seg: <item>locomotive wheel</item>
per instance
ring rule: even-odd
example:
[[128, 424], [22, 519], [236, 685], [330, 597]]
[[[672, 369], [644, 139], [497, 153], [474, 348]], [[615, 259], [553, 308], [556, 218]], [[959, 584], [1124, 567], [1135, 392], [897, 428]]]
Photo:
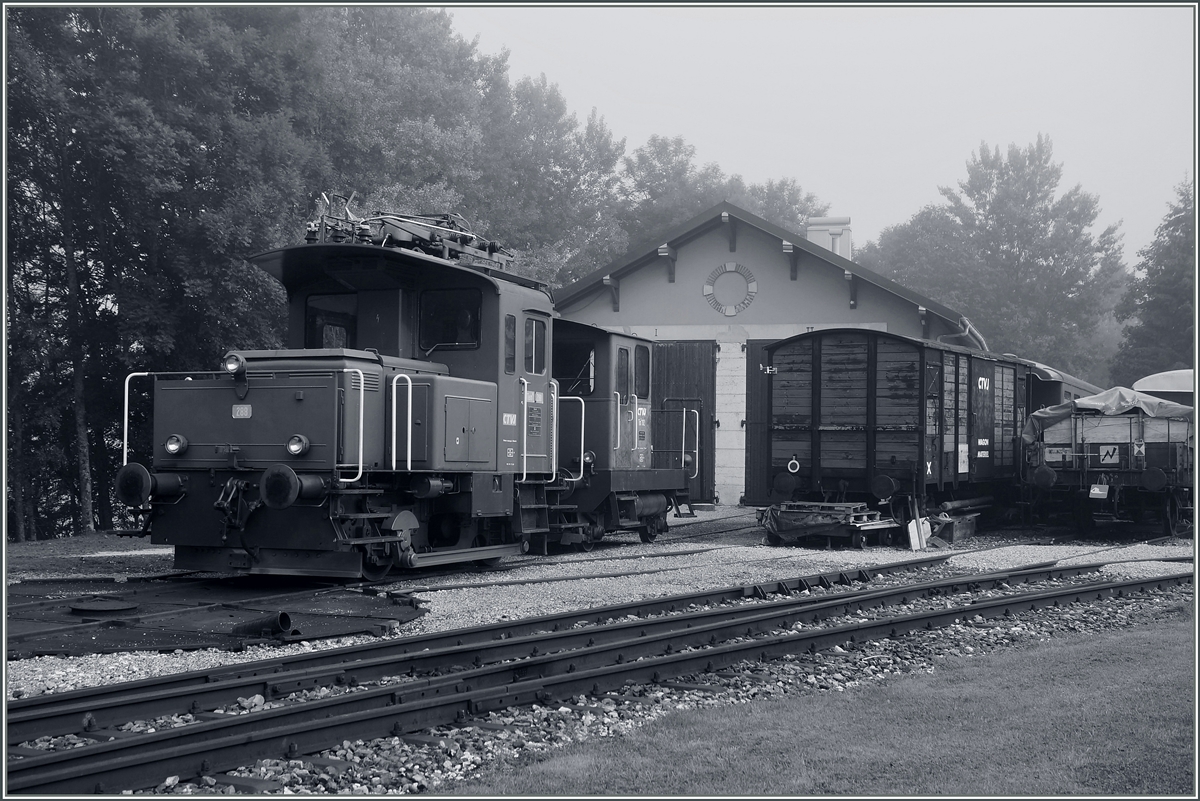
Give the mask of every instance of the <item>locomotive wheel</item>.
[[651, 543], [655, 541], [660, 531], [666, 528], [665, 523], [665, 518], [661, 519], [656, 517], [648, 519], [646, 524], [638, 528], [639, 537], [642, 543]]
[[588, 553], [593, 551], [595, 543], [592, 539], [585, 537], [585, 539], [580, 542], [574, 543], [574, 548], [577, 552]]
[[361, 552], [361, 574], [365, 580], [373, 582], [382, 580], [390, 571], [393, 565], [389, 549], [385, 546], [369, 546]]

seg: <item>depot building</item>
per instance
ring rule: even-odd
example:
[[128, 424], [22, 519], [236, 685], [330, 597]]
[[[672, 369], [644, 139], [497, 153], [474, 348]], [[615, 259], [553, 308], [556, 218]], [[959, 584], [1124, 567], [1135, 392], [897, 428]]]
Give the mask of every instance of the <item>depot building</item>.
[[729, 203], [723, 203], [633, 249], [623, 257], [553, 294], [562, 317], [655, 341], [652, 395], [656, 407], [676, 412], [672, 420], [699, 421], [698, 431], [685, 432], [687, 451], [698, 450], [699, 460], [690, 490], [693, 502], [762, 504], [770, 491], [770, 443], [767, 414], [766, 345], [819, 328], [858, 327], [980, 348], [978, 336], [961, 314], [854, 263], [850, 218], [811, 218], [804, 234], [788, 231]]

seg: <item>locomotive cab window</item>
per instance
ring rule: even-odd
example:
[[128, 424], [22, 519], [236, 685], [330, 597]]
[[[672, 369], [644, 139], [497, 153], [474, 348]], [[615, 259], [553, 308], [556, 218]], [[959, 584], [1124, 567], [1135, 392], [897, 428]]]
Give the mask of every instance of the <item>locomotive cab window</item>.
[[619, 393], [620, 404], [624, 405], [628, 403], [629, 399], [630, 379], [629, 381], [629, 350], [625, 348], [618, 348], [616, 372], [616, 386], [615, 391]]
[[505, 316], [504, 341], [504, 370], [506, 374], [514, 374], [516, 367], [516, 317], [510, 314]]
[[305, 347], [317, 349], [332, 348], [347, 348], [352, 349], [356, 347], [357, 320], [357, 294], [337, 294], [335, 295], [309, 295], [306, 301]]
[[525, 372], [530, 374], [541, 375], [546, 372], [546, 322], [528, 317], [525, 321]]
[[565, 396], [584, 396], [591, 395], [594, 389], [595, 377], [595, 350], [591, 343], [583, 342], [566, 342], [559, 340], [556, 344], [553, 356], [553, 377], [560, 382], [561, 393]]
[[419, 346], [426, 357], [435, 350], [457, 350], [474, 349], [479, 346], [480, 334], [481, 293], [476, 289], [447, 289], [443, 290], [426, 290], [421, 294], [419, 316]]
[[634, 350], [634, 393], [637, 398], [645, 400], [649, 398], [650, 390], [650, 355], [648, 347], [639, 344]]

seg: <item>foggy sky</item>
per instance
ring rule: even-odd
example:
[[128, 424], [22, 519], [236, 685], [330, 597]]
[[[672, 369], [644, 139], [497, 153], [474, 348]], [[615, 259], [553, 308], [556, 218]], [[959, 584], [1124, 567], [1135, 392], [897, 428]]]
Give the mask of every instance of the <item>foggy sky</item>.
[[1059, 194], [1078, 184], [1100, 200], [1097, 236], [1103, 226], [1122, 221], [1126, 264], [1133, 268], [1137, 251], [1151, 241], [1180, 181], [1195, 179], [1195, 12], [1191, 6], [1159, 7], [862, 8], [770, 7], [563, 8], [565, 7], [448, 7], [456, 31], [490, 55], [509, 49], [510, 80], [542, 74], [559, 88], [582, 124], [594, 106], [630, 154], [653, 134], [682, 137], [697, 148], [696, 166], [711, 162], [751, 183], [791, 177], [830, 206], [830, 215], [851, 217], [855, 245], [877, 238], [883, 228], [905, 222], [924, 205], [941, 201], [938, 186], [954, 186], [966, 177], [966, 163], [982, 144], [1028, 146], [1041, 132], [1053, 141], [1055, 161], [1064, 165]]

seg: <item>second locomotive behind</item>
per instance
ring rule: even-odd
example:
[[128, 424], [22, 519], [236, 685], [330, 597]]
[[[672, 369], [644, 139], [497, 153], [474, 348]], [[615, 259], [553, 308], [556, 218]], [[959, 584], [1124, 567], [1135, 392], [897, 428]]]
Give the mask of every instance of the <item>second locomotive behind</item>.
[[[117, 476], [117, 497], [143, 519], [141, 533], [174, 548], [176, 569], [221, 572], [379, 578], [393, 568], [498, 559], [564, 542], [588, 546], [613, 529], [637, 529], [647, 541], [664, 528], [667, 509], [678, 508], [688, 475], [683, 452], [649, 457], [650, 399], [627, 385], [641, 379], [634, 361], [592, 375], [592, 385], [613, 402], [589, 412], [593, 421], [610, 415], [617, 429], [580, 431], [588, 401], [565, 402], [553, 373], [556, 314], [546, 285], [504, 270], [505, 250], [472, 234], [457, 218], [384, 214], [357, 219], [346, 202], [344, 215], [324, 214], [309, 227], [306, 243], [260, 254], [250, 260], [283, 283], [288, 295], [288, 349], [229, 352], [219, 370], [206, 373], [135, 373], [126, 380], [126, 407], [132, 381], [152, 383], [153, 451], [149, 466], [128, 461]], [[598, 437], [625, 436], [616, 448]], [[631, 411], [635, 429], [623, 428]]]

